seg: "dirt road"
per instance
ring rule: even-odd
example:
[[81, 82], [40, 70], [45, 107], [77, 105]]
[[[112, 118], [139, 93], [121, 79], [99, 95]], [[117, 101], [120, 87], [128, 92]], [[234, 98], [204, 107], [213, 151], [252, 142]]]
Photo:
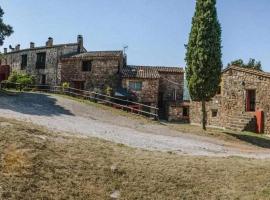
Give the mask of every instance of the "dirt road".
[[203, 137], [190, 134], [182, 134], [163, 124], [156, 123], [137, 117], [130, 116], [126, 114], [120, 114], [121, 111], [116, 111], [112, 109], [97, 105], [86, 104], [56, 95], [52, 95], [35, 93], [24, 93], [10, 96], [6, 95], [0, 95], [0, 117], [12, 118], [33, 123], [44, 126], [55, 131], [61, 131], [84, 136], [96, 137], [130, 146], [149, 150], [168, 151], [191, 155], [214, 156], [237, 156], [253, 158], [270, 158], [270, 150], [259, 151], [258, 149], [248, 152], [236, 147], [231, 147], [224, 142], [213, 138]]

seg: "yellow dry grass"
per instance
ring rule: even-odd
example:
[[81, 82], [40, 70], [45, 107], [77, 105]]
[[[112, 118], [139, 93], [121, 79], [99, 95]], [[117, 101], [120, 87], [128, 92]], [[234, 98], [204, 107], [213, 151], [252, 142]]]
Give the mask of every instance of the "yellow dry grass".
[[166, 199], [263, 199], [270, 199], [270, 160], [245, 159], [236, 157], [226, 158], [216, 158], [181, 156], [170, 153], [152, 152], [130, 148], [120, 144], [116, 144], [93, 138], [82, 138], [52, 133], [43, 128], [20, 122], [0, 118], [0, 194], [2, 199], [90, 199], [96, 200], [103, 199], [111, 199], [110, 195], [116, 191], [120, 193], [120, 199]]

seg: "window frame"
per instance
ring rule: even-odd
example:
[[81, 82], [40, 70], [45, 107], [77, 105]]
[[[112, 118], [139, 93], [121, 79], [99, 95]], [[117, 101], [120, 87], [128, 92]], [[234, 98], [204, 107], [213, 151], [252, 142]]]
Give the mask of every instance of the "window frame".
[[[256, 110], [256, 90], [254, 89], [246, 89], [246, 112], [255, 112]], [[253, 99], [252, 97], [253, 94]]]
[[28, 62], [28, 55], [26, 54], [22, 54], [21, 57], [21, 70], [25, 70], [27, 66]]
[[211, 113], [212, 118], [214, 118], [218, 117], [218, 110], [217, 109], [213, 109], [212, 108]]
[[[92, 70], [92, 64], [93, 66], [92, 62], [94, 61], [90, 60], [84, 60], [83, 62], [82, 60], [81, 68], [82, 72], [91, 72]], [[87, 65], [84, 64], [88, 63], [87, 64]]]
[[[129, 81], [128, 87], [130, 90], [137, 91], [142, 91], [143, 83], [142, 81]], [[139, 88], [138, 86], [139, 84]]]
[[[45, 69], [46, 67], [46, 52], [38, 52], [40, 53], [36, 53], [36, 57], [37, 55], [36, 60], [36, 69]], [[39, 59], [42, 58], [44, 59]]]

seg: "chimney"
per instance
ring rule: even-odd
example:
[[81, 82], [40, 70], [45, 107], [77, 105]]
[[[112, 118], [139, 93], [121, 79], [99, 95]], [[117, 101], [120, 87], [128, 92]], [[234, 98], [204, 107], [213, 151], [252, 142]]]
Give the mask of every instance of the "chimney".
[[82, 35], [78, 35], [77, 37], [78, 49], [78, 53], [82, 53], [83, 51], [83, 36]]
[[46, 43], [46, 47], [52, 47], [53, 45], [53, 38], [51, 37], [49, 37], [47, 42]]
[[15, 51], [19, 51], [20, 49], [20, 44], [17, 44], [15, 48]]
[[31, 49], [35, 48], [35, 43], [34, 42], [30, 42], [30, 47]]
[[7, 50], [8, 52], [7, 48], [4, 48], [4, 54], [7, 54]]

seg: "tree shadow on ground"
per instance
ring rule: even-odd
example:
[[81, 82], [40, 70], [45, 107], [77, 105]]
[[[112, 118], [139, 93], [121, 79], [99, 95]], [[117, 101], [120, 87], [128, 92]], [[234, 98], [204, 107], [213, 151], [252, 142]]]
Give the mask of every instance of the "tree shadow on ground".
[[0, 96], [0, 110], [9, 110], [20, 113], [25, 114], [41, 116], [48, 116], [69, 115], [73, 115], [70, 111], [60, 105], [57, 104], [57, 99], [52, 96], [46, 94], [38, 93], [11, 93], [13, 94], [5, 93], [1, 93]]
[[227, 132], [223, 132], [226, 134], [236, 138], [240, 140], [251, 144], [259, 147], [264, 148], [270, 149], [270, 138], [269, 140], [258, 136], [247, 135], [243, 134], [238, 134]]

